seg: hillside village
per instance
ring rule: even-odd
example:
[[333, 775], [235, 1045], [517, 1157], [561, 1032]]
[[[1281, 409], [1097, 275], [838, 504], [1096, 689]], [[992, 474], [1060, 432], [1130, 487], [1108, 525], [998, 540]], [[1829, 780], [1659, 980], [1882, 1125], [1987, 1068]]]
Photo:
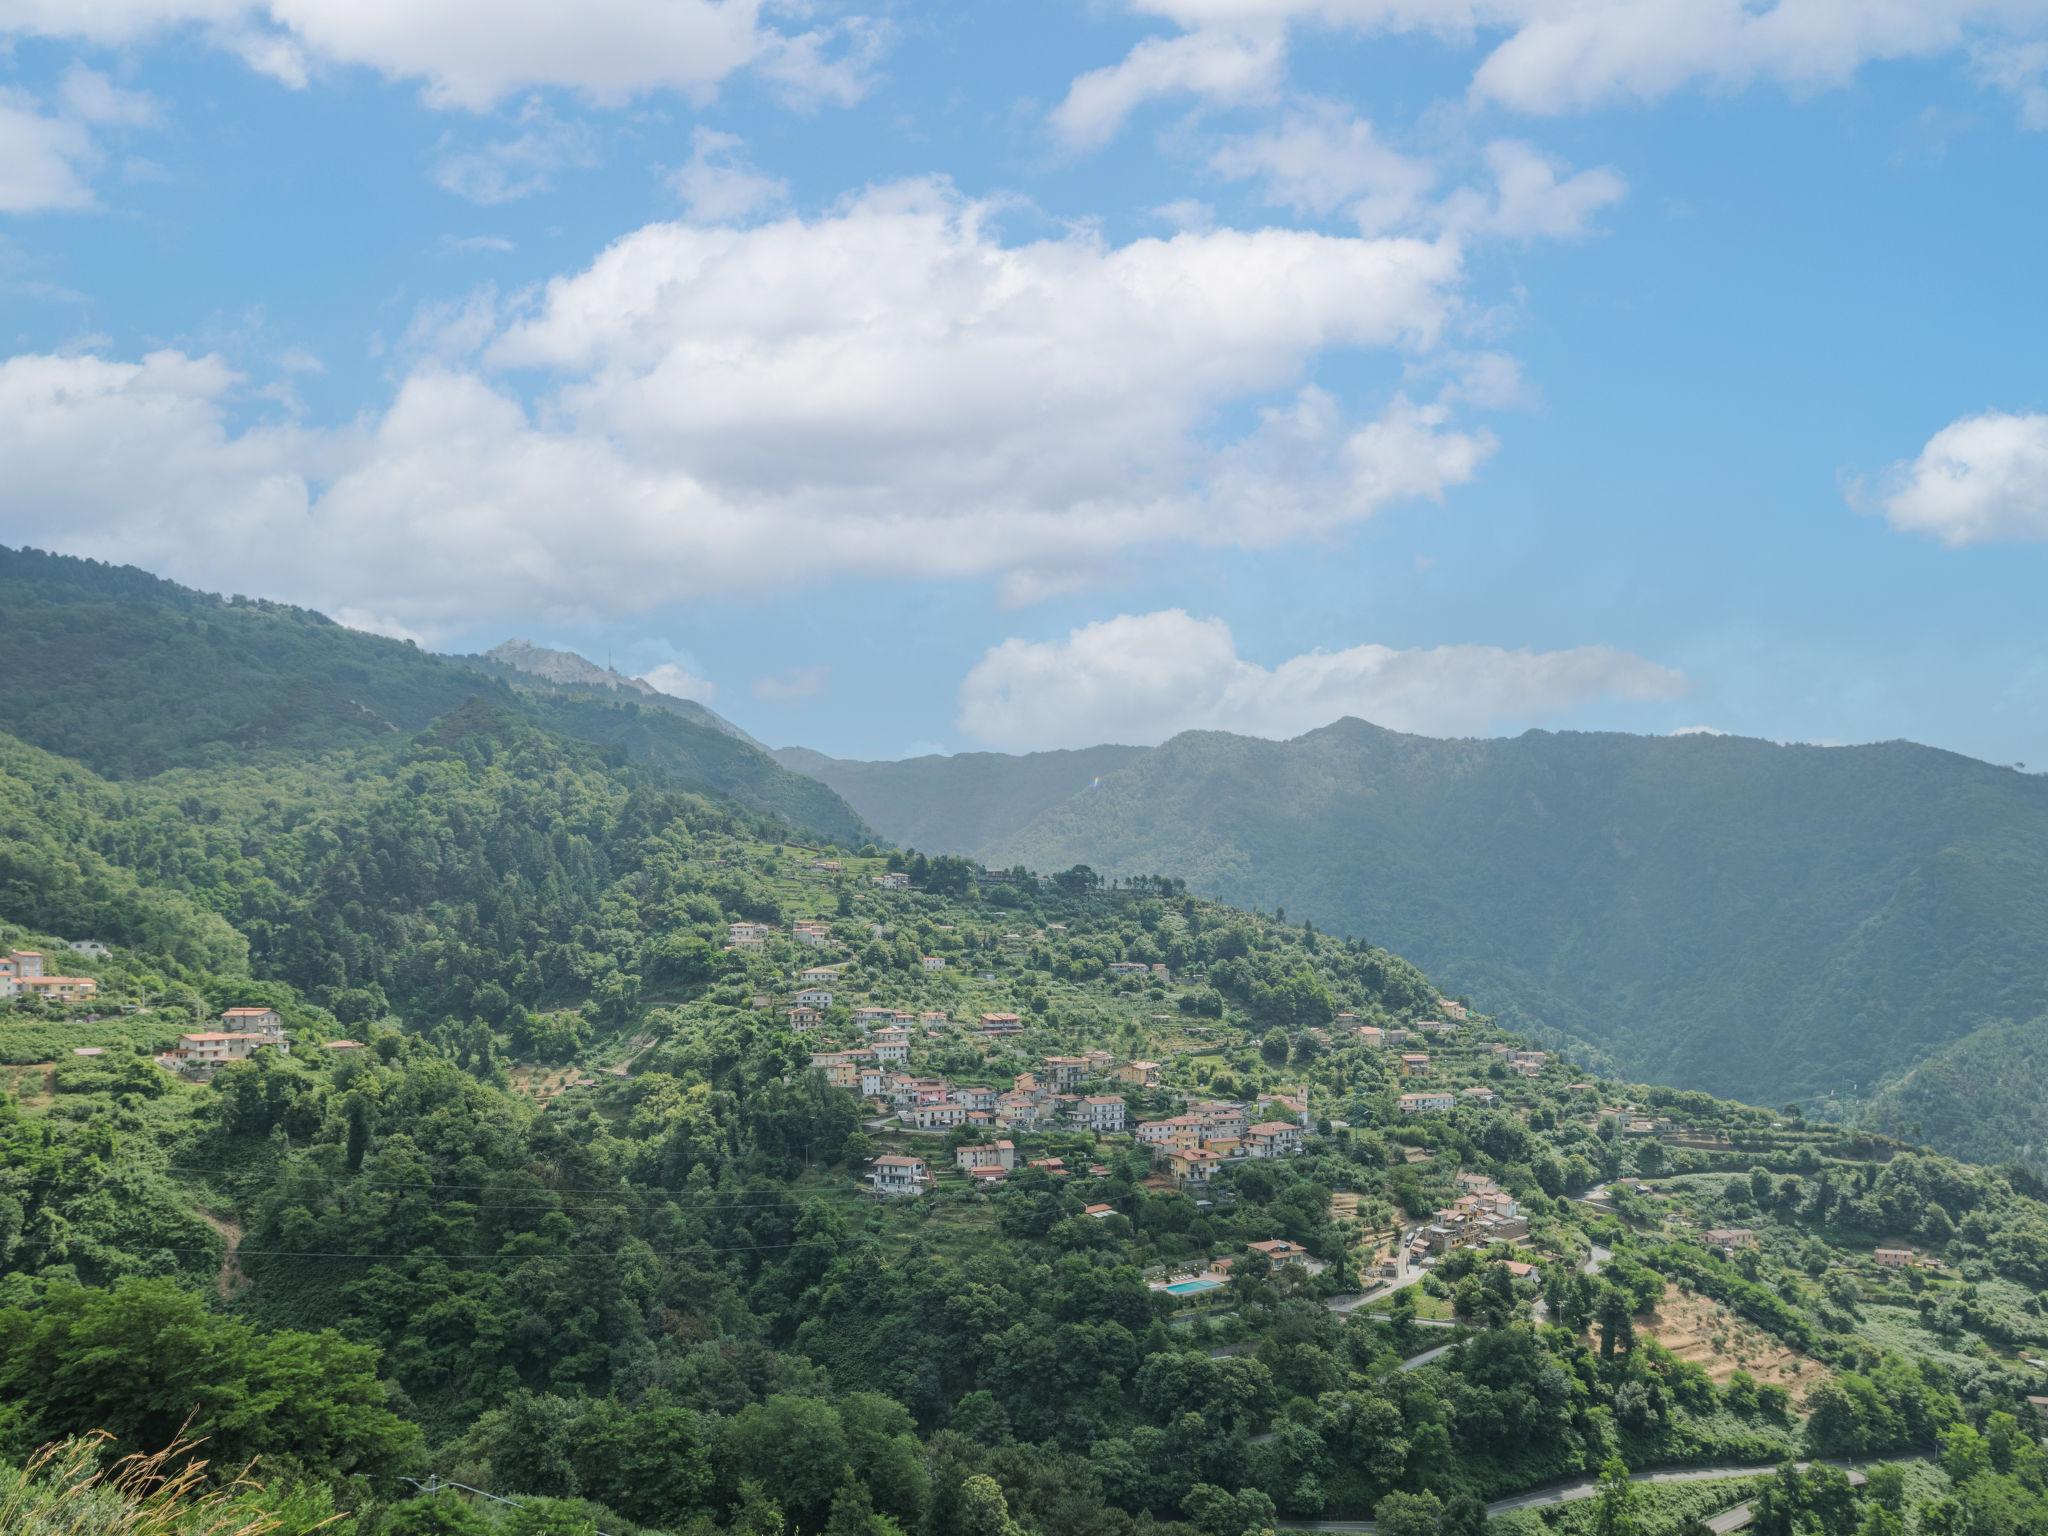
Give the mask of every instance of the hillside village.
[[[2010, 1414], [2048, 1397], [2047, 1221], [2007, 1192], [1944, 1226], [1920, 1194], [1947, 1176], [1895, 1144], [1696, 1094], [1614, 1083], [1511, 1035], [1371, 946], [1193, 901], [1167, 881], [1108, 888], [1082, 871], [1044, 879], [903, 855], [759, 843], [727, 834], [702, 837], [696, 855], [720, 894], [645, 949], [684, 957], [700, 980], [595, 1028], [591, 1003], [484, 1032], [447, 1025], [423, 1036], [377, 1017], [350, 1023], [275, 985], [227, 981], [182, 990], [121, 946], [72, 951], [96, 996], [16, 998], [0, 1018], [0, 1079], [31, 1112], [48, 1116], [117, 1088], [202, 1112], [311, 1094], [337, 1107], [451, 1062], [534, 1122], [644, 1160], [711, 1049], [730, 1095], [734, 1138], [780, 1094], [799, 1123], [775, 1196], [830, 1213], [838, 1243], [871, 1242], [886, 1275], [924, 1267], [961, 1275], [1000, 1242], [1130, 1287], [1130, 1321], [1165, 1358], [1255, 1359], [1273, 1399], [1241, 1425], [1244, 1484], [1294, 1519], [1381, 1507], [1404, 1480], [1481, 1501], [1590, 1470], [1585, 1425], [1459, 1463], [1329, 1461], [1342, 1435], [1281, 1341], [1298, 1336], [1397, 1416], [1439, 1414], [1462, 1437], [1467, 1373], [1503, 1335], [1553, 1341], [1587, 1376], [1610, 1444], [1629, 1464], [1769, 1464], [1804, 1449], [1882, 1448], [1883, 1437], [1836, 1401], [1889, 1358], [1961, 1369]], [[342, 1211], [285, 1170], [336, 1155], [360, 1133], [338, 1129], [285, 1156], [269, 1183], [311, 1203], [311, 1225], [257, 1185], [206, 1199], [242, 1205], [252, 1238], [217, 1261], [229, 1295], [319, 1284], [291, 1246], [344, 1248], [363, 1239], [320, 1234]], [[976, 1373], [1010, 1425], [1060, 1442], [1077, 1407], [984, 1365]], [[873, 1377], [943, 1423], [962, 1384], [932, 1396], [852, 1344], [803, 1331], [814, 1357], [854, 1379]], [[1097, 1498], [1122, 1509], [1182, 1498], [1097, 1469]], [[1699, 1507], [1735, 1508], [1754, 1482], [1698, 1483]], [[367, 1172], [404, 1133], [371, 1119], [361, 1132]], [[1119, 1388], [1108, 1422], [1144, 1442]], [[734, 1244], [776, 1242], [753, 1227], [713, 1227]], [[518, 1038], [555, 1056], [522, 1062], [507, 1051]], [[850, 1327], [821, 1296], [815, 1327]], [[22, 957], [55, 941], [21, 933]], [[1297, 1453], [1325, 1469], [1302, 1482]]]

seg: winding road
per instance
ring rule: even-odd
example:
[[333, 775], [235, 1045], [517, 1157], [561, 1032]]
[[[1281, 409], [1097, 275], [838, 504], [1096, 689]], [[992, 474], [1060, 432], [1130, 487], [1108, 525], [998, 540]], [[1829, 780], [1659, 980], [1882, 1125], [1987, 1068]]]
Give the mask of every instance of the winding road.
[[[1590, 1476], [1518, 1494], [1486, 1505], [1488, 1518], [1520, 1510], [1543, 1508], [1580, 1501], [1594, 1496], [1599, 1490], [1599, 1478]], [[1729, 1465], [1644, 1471], [1631, 1474], [1631, 1483], [1673, 1484], [1767, 1475], [1776, 1472], [1776, 1464], [1736, 1466]], [[1330, 1533], [1374, 1533], [1377, 1525], [1371, 1520], [1281, 1520], [1274, 1522], [1279, 1529]], [[1709, 1518], [1707, 1524], [1718, 1533], [1729, 1533], [1745, 1528], [1754, 1514], [1751, 1502], [1743, 1502]], [[1913, 1456], [1896, 1456], [1856, 1462], [1830, 1458], [1824, 1463], [1845, 1469], [1853, 1486], [1868, 1480], [1859, 1468], [1880, 1462], [1912, 1460]], [[1794, 1464], [1803, 1471], [1812, 1464], [1803, 1460]]]

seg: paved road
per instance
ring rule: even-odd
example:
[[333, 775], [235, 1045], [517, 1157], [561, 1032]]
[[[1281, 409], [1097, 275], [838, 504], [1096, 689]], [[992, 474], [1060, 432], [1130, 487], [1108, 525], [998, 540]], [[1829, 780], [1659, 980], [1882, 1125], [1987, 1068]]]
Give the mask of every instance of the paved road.
[[[1485, 1506], [1489, 1518], [1517, 1510], [1540, 1508], [1581, 1501], [1597, 1494], [1599, 1485], [1597, 1477], [1586, 1477], [1501, 1499]], [[1673, 1484], [1772, 1474], [1776, 1470], [1775, 1464], [1764, 1465], [1699, 1467], [1632, 1473], [1630, 1481], [1640, 1483]], [[1280, 1520], [1275, 1523], [1279, 1529], [1337, 1533], [1373, 1533], [1377, 1527], [1371, 1520]], [[1747, 1525], [1754, 1512], [1751, 1503], [1741, 1503], [1711, 1518], [1707, 1524], [1719, 1533], [1738, 1531]], [[1857, 1466], [1873, 1463], [1828, 1459], [1827, 1464], [1845, 1468], [1852, 1484], [1859, 1485], [1867, 1480]], [[1881, 1461], [1910, 1460], [1910, 1456], [1876, 1458]], [[1795, 1464], [1803, 1471], [1810, 1463], [1800, 1462]]]
[[1446, 1344], [1434, 1347], [1419, 1354], [1404, 1360], [1399, 1367], [1400, 1372], [1411, 1372], [1429, 1364], [1441, 1357], [1456, 1346], [1457, 1340]]

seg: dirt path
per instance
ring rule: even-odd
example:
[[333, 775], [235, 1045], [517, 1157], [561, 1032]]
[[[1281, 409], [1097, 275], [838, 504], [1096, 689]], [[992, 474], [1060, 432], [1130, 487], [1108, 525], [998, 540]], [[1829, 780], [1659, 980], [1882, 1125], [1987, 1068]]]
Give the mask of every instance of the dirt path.
[[239, 1247], [244, 1235], [242, 1227], [231, 1219], [221, 1216], [202, 1207], [196, 1213], [222, 1236], [225, 1246], [216, 1279], [217, 1294], [224, 1301], [229, 1300], [249, 1283], [239, 1260]]

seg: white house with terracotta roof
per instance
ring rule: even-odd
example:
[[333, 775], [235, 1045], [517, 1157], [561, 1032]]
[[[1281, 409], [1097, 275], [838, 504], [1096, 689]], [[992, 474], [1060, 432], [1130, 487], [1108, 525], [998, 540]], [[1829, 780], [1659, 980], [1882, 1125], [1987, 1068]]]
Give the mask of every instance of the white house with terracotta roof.
[[947, 963], [944, 957], [936, 955], [926, 955], [921, 958], [921, 967], [925, 972], [936, 973], [946, 969]]
[[1298, 1153], [1303, 1147], [1303, 1132], [1300, 1126], [1291, 1122], [1273, 1121], [1249, 1126], [1244, 1137], [1245, 1149], [1251, 1158], [1275, 1158]]
[[1447, 1091], [1411, 1092], [1400, 1095], [1397, 1102], [1400, 1113], [1408, 1115], [1439, 1112], [1447, 1112], [1454, 1107], [1455, 1097]]
[[924, 1193], [931, 1185], [931, 1172], [923, 1158], [886, 1154], [875, 1158], [868, 1172], [867, 1179], [874, 1193], [885, 1196], [912, 1196]]
[[282, 1033], [282, 1021], [275, 1009], [259, 1006], [240, 1006], [227, 1009], [221, 1016], [223, 1028], [232, 1031], [252, 1031], [276, 1035]]
[[9, 953], [17, 979], [27, 979], [45, 975], [44, 957], [40, 951], [15, 950]]
[[280, 1036], [257, 1031], [205, 1031], [183, 1034], [174, 1049], [157, 1058], [160, 1064], [170, 1069], [206, 1075], [224, 1065], [246, 1060], [261, 1049], [270, 1048], [289, 1055], [289, 1046]]

